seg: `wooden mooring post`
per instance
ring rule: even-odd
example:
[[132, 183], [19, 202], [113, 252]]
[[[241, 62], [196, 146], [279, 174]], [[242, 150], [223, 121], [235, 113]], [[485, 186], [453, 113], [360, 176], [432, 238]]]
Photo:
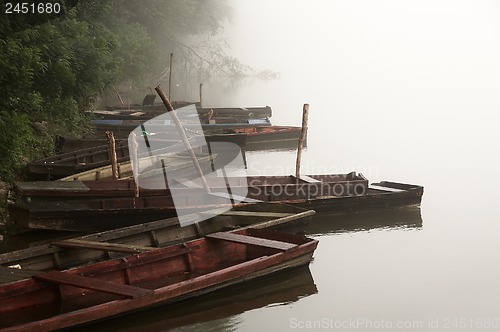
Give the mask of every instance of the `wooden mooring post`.
[[112, 176], [113, 180], [117, 180], [119, 175], [118, 172], [117, 158], [116, 151], [116, 144], [113, 132], [109, 130], [105, 132], [108, 142], [110, 159], [111, 159], [112, 172]]
[[300, 172], [301, 158], [304, 140], [306, 139], [308, 126], [308, 120], [309, 104], [304, 104], [303, 106], [302, 127], [301, 133], [298, 142], [298, 147], [296, 163], [296, 177], [300, 177]]
[[169, 100], [163, 92], [159, 85], [155, 89], [158, 94], [162, 100], [168, 111], [171, 115], [174, 122], [179, 132], [181, 138], [187, 150], [202, 181], [202, 183], [207, 192], [210, 193], [211, 191], [202, 169], [187, 137], [184, 129], [178, 117]]
[[137, 135], [133, 130], [130, 135], [131, 135], [130, 139], [132, 144], [132, 149], [130, 157], [133, 162], [132, 163], [133, 168], [134, 188], [134, 197], [138, 198], [140, 193], [139, 192], [139, 172], [138, 149]]
[[199, 88], [199, 94], [200, 108], [203, 108], [203, 95], [202, 91], [203, 83], [200, 83]]
[[172, 76], [173, 58], [173, 53], [170, 53], [170, 62], [169, 77], [168, 94], [168, 98], [171, 99], [172, 97], [172, 90], [171, 92], [172, 86]]

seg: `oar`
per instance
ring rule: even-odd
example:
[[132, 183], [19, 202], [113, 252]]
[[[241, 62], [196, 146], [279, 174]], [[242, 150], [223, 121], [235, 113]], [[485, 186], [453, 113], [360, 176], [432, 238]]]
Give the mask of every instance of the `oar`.
[[181, 139], [185, 146], [187, 150], [202, 181], [204, 187], [209, 194], [211, 191], [202, 169], [187, 137], [184, 129], [178, 117], [169, 100], [160, 87], [158, 85], [155, 89], [158, 94], [159, 95], [171, 116], [180, 134]]

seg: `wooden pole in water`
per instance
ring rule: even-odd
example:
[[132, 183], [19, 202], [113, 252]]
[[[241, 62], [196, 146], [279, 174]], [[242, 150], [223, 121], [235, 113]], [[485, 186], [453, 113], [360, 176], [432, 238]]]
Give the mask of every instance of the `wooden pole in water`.
[[169, 100], [165, 95], [159, 85], [155, 89], [162, 100], [167, 109], [170, 113], [175, 124], [180, 134], [181, 139], [186, 147], [189, 154], [202, 181], [204, 188], [210, 193], [211, 191], [207, 181], [196, 156], [186, 135], [183, 127], [178, 117]]
[[139, 197], [139, 172], [138, 151], [138, 147], [137, 136], [136, 134], [133, 130], [131, 133], [132, 149], [132, 153], [131, 157], [133, 168], [134, 185], [134, 189], [135, 197]]
[[116, 151], [116, 146], [113, 132], [108, 130], [107, 132], [106, 130], [106, 136], [108, 141], [110, 160], [111, 158], [112, 174], [112, 178], [115, 180], [119, 179], [118, 178], [118, 169]]
[[200, 83], [199, 88], [199, 93], [200, 105], [200, 109], [203, 108], [202, 95], [202, 89], [203, 83]]
[[298, 142], [298, 147], [296, 165], [296, 177], [300, 177], [300, 171], [301, 157], [303, 145], [305, 139], [307, 135], [308, 124], [308, 120], [309, 104], [304, 104], [303, 107], [302, 128], [300, 136]]
[[172, 85], [172, 71], [173, 57], [173, 53], [170, 53], [170, 61], [169, 78], [168, 94], [168, 98], [171, 99], [172, 97], [171, 91]]

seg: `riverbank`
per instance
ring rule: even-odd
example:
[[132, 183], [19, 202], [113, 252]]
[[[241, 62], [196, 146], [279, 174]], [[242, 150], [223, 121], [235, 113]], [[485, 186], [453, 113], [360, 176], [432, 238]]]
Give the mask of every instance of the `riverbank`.
[[0, 241], [4, 240], [3, 239], [3, 235], [5, 234], [6, 230], [6, 226], [8, 222], [7, 202], [8, 200], [10, 188], [10, 184], [6, 182], [0, 181]]

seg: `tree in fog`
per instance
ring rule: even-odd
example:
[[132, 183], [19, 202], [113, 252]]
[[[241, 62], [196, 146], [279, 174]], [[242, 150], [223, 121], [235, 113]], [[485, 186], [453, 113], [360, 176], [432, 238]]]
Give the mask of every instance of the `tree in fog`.
[[214, 73], [235, 77], [252, 73], [250, 69], [225, 53], [225, 45], [218, 37], [225, 23], [231, 19], [231, 9], [225, 0], [147, 0], [139, 1], [117, 0], [61, 0], [61, 12], [41, 15], [33, 14], [12, 14], [0, 16], [0, 129], [2, 133], [0, 140], [0, 178], [11, 179], [31, 160], [54, 153], [53, 140], [56, 134], [79, 135], [88, 131], [89, 120], [86, 111], [92, 108], [97, 98], [111, 94], [120, 87], [132, 87], [141, 93], [164, 78], [169, 70], [169, 53], [175, 53], [176, 81], [197, 81], [206, 79]]

